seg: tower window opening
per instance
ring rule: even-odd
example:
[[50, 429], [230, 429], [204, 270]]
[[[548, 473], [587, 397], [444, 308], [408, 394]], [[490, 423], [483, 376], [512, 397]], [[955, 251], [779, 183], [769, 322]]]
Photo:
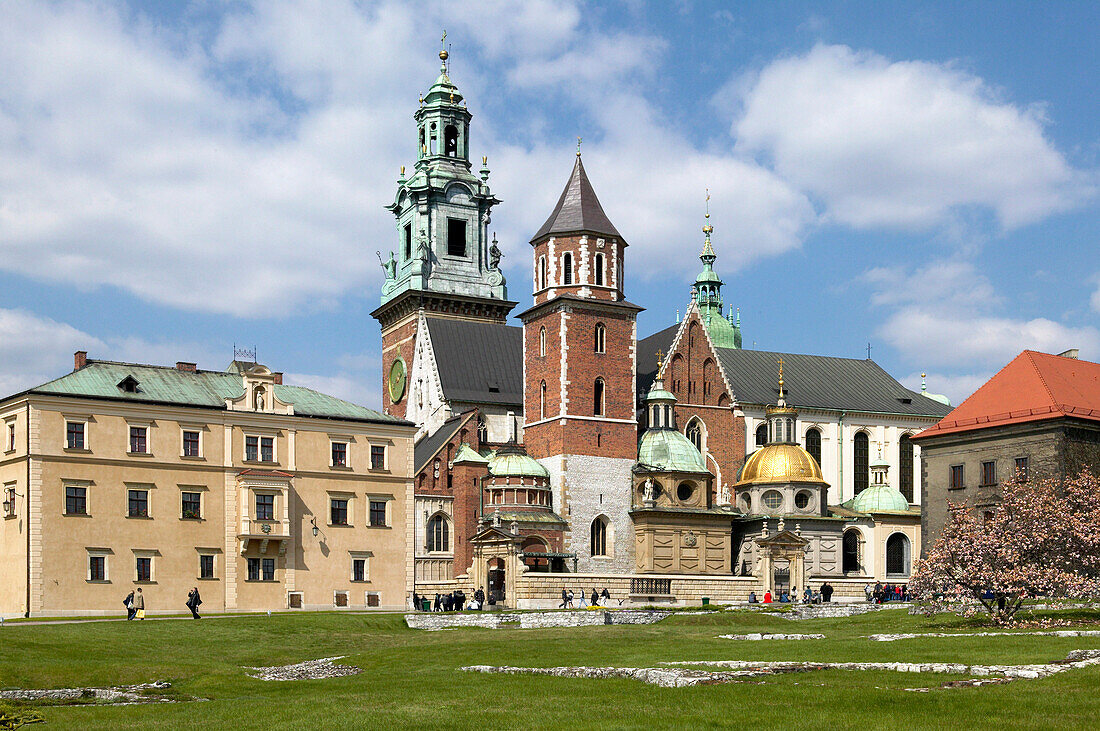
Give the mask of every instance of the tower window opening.
[[537, 285], [539, 289], [545, 289], [547, 286], [547, 261], [545, 256], [540, 256], [538, 264], [538, 280]]
[[539, 352], [541, 357], [545, 357], [547, 350], [547, 335], [545, 327], [541, 327], [539, 335]]
[[597, 323], [594, 332], [594, 352], [599, 353], [606, 353], [606, 329], [603, 323]]
[[573, 258], [571, 252], [567, 252], [563, 255], [562, 266], [562, 283], [565, 285], [569, 285], [573, 283]]
[[603, 378], [597, 378], [594, 383], [593, 398], [593, 414], [596, 416], [603, 416], [605, 409], [605, 386]]
[[404, 255], [405, 260], [410, 260], [412, 257], [412, 222], [405, 224], [403, 232]]
[[418, 156], [422, 155], [426, 150], [425, 144], [426, 146], [425, 130], [421, 127], [419, 135], [419, 139]]
[[459, 257], [465, 257], [467, 246], [467, 225], [465, 220], [448, 218], [448, 237], [447, 241], [448, 255]]
[[594, 260], [595, 267], [594, 280], [594, 284], [598, 286], [604, 286], [604, 255], [601, 253], [596, 253]]
[[590, 529], [590, 554], [593, 556], [607, 556], [607, 537], [608, 519], [602, 516], [598, 516], [592, 523]]
[[540, 389], [540, 419], [544, 419], [546, 416], [546, 407], [547, 385], [545, 380], [541, 382]]
[[458, 155], [458, 131], [454, 125], [447, 125], [444, 130], [444, 155], [454, 157]]

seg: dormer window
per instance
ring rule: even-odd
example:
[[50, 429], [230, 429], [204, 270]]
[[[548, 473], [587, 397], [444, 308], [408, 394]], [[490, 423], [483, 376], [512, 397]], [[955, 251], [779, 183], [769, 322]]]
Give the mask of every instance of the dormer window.
[[131, 375], [127, 375], [124, 379], [117, 384], [117, 387], [124, 392], [131, 393], [135, 393], [139, 392], [139, 382]]

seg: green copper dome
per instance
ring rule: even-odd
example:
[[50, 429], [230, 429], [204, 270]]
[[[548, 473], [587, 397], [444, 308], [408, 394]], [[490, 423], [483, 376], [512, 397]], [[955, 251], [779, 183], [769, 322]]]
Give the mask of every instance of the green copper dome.
[[850, 509], [864, 513], [890, 512], [895, 511], [900, 512], [909, 510], [909, 504], [905, 497], [894, 487], [887, 485], [874, 485], [861, 492], [854, 498], [846, 504]]
[[639, 445], [638, 463], [659, 468], [663, 471], [676, 472], [708, 472], [701, 454], [684, 435], [673, 429], [650, 429], [645, 432]]
[[519, 449], [501, 448], [489, 461], [489, 473], [494, 477], [532, 477], [549, 479], [549, 472], [543, 465]]

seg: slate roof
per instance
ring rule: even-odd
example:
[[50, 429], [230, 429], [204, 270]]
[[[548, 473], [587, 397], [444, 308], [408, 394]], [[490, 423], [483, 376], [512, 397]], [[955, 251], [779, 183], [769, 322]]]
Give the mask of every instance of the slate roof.
[[[107, 399], [140, 403], [155, 403], [226, 410], [226, 398], [236, 399], [244, 395], [242, 379], [238, 372], [199, 370], [191, 372], [170, 367], [96, 360], [89, 360], [83, 368], [31, 389], [26, 393]], [[275, 395], [281, 402], [293, 404], [295, 415], [401, 424], [408, 423], [399, 419], [305, 387], [275, 384]], [[124, 391], [118, 384], [130, 376], [138, 383], [137, 392]]]
[[667, 355], [680, 327], [679, 322], [655, 333], [639, 341], [637, 348], [637, 361], [638, 365], [637, 386], [640, 395], [644, 396], [649, 390], [658, 370], [656, 354], [658, 350]]
[[533, 242], [547, 236], [586, 232], [619, 238], [622, 238], [605, 213], [587, 176], [579, 153], [570, 177], [553, 212], [531, 240]]
[[917, 435], [917, 439], [943, 434], [960, 432], [989, 427], [1067, 417], [1100, 421], [1100, 364], [1068, 357], [1025, 350], [938, 423]]
[[414, 474], [418, 474], [436, 454], [459, 430], [476, 413], [472, 410], [446, 420], [434, 433], [422, 437], [414, 446], [414, 461], [415, 469]]
[[950, 407], [904, 387], [873, 361], [836, 357], [752, 350], [717, 348], [717, 354], [738, 402], [742, 404], [766, 405], [775, 403], [778, 396], [778, 359], [783, 358], [785, 386], [788, 402], [796, 407], [898, 414], [939, 418], [948, 413]]
[[445, 398], [453, 402], [511, 405], [522, 408], [523, 396], [523, 328], [517, 326], [427, 317], [426, 321]]

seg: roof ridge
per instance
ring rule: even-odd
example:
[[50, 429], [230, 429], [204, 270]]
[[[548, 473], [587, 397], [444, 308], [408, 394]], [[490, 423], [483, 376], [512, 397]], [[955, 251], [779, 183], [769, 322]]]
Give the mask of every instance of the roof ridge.
[[[1025, 350], [1023, 354], [1026, 354], [1030, 363], [1041, 383], [1050, 400], [1051, 404], [1057, 407], [1060, 406], [1049, 385], [1045, 377], [1042, 369], [1036, 361], [1034, 357], [1038, 351]], [[1048, 354], [1041, 354], [1053, 357], [1058, 357]], [[1064, 412], [1065, 409], [1059, 409]]]

